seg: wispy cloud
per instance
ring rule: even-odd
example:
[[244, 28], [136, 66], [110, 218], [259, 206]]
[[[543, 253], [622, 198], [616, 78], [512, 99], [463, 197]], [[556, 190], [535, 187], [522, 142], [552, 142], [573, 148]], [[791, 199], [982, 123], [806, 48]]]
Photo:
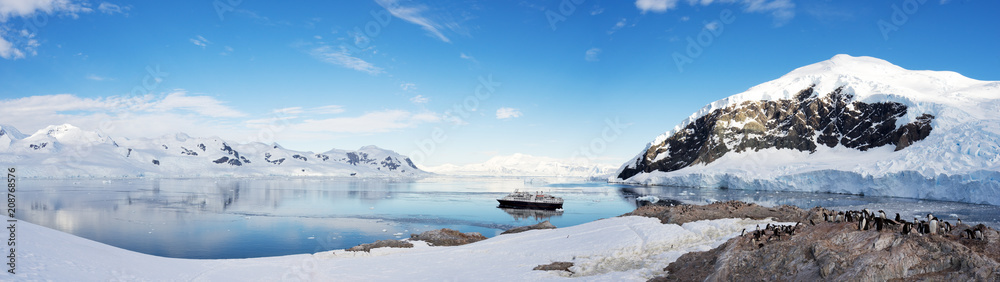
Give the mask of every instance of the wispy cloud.
[[85, 77], [85, 78], [90, 80], [99, 81], [106, 81], [115, 80], [112, 78], [99, 76], [95, 74], [90, 74]]
[[421, 95], [417, 95], [411, 98], [410, 97], [410, 101], [415, 104], [426, 104], [428, 101], [429, 103], [429, 98], [425, 97]]
[[599, 61], [598, 55], [603, 51], [599, 48], [594, 47], [596, 48], [591, 48], [586, 51], [585, 54], [585, 60], [589, 62], [594, 62]]
[[625, 27], [627, 20], [628, 19], [622, 18], [608, 31], [608, 34], [612, 34], [616, 32], [622, 28]]
[[162, 111], [183, 110], [191, 111], [204, 116], [211, 117], [238, 117], [245, 116], [245, 114], [224, 105], [224, 103], [212, 97], [206, 96], [188, 96], [186, 91], [177, 91], [167, 95], [165, 98], [152, 104], [150, 109]]
[[390, 12], [394, 16], [409, 22], [420, 26], [431, 35], [445, 42], [451, 43], [450, 39], [443, 34], [441, 30], [446, 28], [454, 30], [459, 28], [458, 23], [451, 21], [432, 20], [426, 15], [429, 9], [424, 5], [415, 4], [411, 5], [404, 5], [397, 0], [375, 0], [375, 2]]
[[309, 119], [291, 126], [293, 130], [309, 132], [348, 133], [372, 133], [385, 132], [414, 127], [420, 124], [427, 123], [438, 122], [442, 119], [436, 114], [432, 113], [413, 113], [401, 110], [387, 110], [367, 113], [360, 116], [354, 117], [343, 117], [324, 119]]
[[3, 122], [13, 124], [26, 130], [36, 129], [55, 124], [71, 123], [82, 128], [100, 129], [112, 132], [124, 137], [148, 137], [179, 132], [185, 132], [210, 136], [221, 130], [221, 121], [246, 115], [209, 96], [189, 95], [183, 91], [177, 91], [159, 98], [153, 95], [139, 96], [114, 96], [94, 98], [85, 98], [70, 94], [30, 96], [16, 99], [0, 100], [0, 112], [5, 113]]
[[478, 65], [479, 63], [477, 59], [476, 61], [476, 58], [470, 55], [468, 55], [464, 53], [460, 53], [460, 58], [467, 60], [473, 63]]
[[496, 118], [499, 119], [507, 119], [520, 117], [523, 115], [522, 114], [518, 109], [505, 107], [500, 107], [496, 112]]
[[416, 89], [416, 85], [413, 83], [402, 83], [401, 85], [400, 83], [400, 88], [405, 91], [417, 90]]
[[211, 42], [200, 35], [199, 35], [194, 38], [189, 39], [189, 41], [195, 45], [205, 48], [208, 44], [211, 44]]
[[111, 3], [107, 2], [103, 2], [99, 4], [97, 9], [102, 13], [110, 15], [118, 13], [119, 14], [123, 14], [127, 15], [127, 12], [132, 8], [128, 6], [121, 6]]
[[367, 73], [372, 75], [376, 75], [383, 72], [381, 68], [377, 67], [370, 63], [359, 58], [352, 56], [348, 50], [344, 47], [336, 48], [324, 45], [310, 50], [309, 54], [320, 61]]
[[[765, 13], [769, 14], [773, 17], [775, 25], [778, 26], [785, 24], [795, 16], [795, 4], [790, 0], [687, 0], [686, 2], [692, 6], [700, 5], [705, 6], [713, 4], [739, 4], [743, 6], [744, 12], [751, 13]], [[650, 12], [663, 13], [676, 8], [678, 0], [636, 0], [635, 5], [642, 13]]]
[[637, 0], [635, 3], [636, 7], [643, 13], [649, 12], [650, 11], [660, 13], [665, 12], [668, 10], [676, 8], [678, 0]]

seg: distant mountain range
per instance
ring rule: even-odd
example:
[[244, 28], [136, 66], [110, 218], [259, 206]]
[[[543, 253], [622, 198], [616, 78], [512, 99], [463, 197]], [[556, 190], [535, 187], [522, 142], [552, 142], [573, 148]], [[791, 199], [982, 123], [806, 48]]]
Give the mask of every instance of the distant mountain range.
[[974, 80], [950, 71], [917, 71], [907, 70], [878, 58], [838, 55], [829, 60], [799, 68], [777, 79], [751, 88], [747, 91], [709, 104], [651, 142], [634, 158], [623, 164], [609, 180], [626, 183], [765, 190], [826, 192], [936, 199], [1000, 205], [1000, 82]]
[[17, 167], [18, 174], [25, 177], [56, 178], [83, 177], [203, 177], [230, 176], [304, 176], [409, 177], [430, 175], [415, 166], [406, 156], [374, 146], [366, 146], [354, 151], [335, 149], [322, 153], [288, 150], [277, 144], [252, 143], [244, 144], [229, 142], [217, 137], [205, 138], [191, 137], [183, 133], [152, 139], [142, 138], [138, 139], [114, 138], [97, 132], [87, 131], [68, 124], [46, 127], [29, 136], [8, 125], [0, 125], [0, 165]]
[[505, 156], [495, 156], [483, 163], [463, 165], [456, 165], [448, 164], [424, 168], [425, 170], [439, 174], [450, 175], [481, 176], [530, 176], [561, 177], [598, 177], [605, 178], [613, 173], [617, 166], [594, 163], [584, 160], [560, 159], [534, 156], [518, 153]]

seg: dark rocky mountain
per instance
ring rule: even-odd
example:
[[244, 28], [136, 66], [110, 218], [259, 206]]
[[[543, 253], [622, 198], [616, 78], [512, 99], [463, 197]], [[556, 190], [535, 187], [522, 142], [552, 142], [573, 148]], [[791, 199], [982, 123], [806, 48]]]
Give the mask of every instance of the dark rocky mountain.
[[[699, 118], [662, 142], [653, 145], [638, 159], [634, 167], [625, 168], [617, 176], [621, 179], [627, 179], [641, 172], [662, 171], [666, 172], [678, 170], [693, 165], [710, 163], [730, 152], [758, 151], [767, 148], [786, 149], [813, 152], [820, 146], [835, 147], [839, 145], [863, 151], [876, 147], [891, 145], [898, 151], [930, 135], [933, 115], [922, 112], [915, 121], [896, 127], [897, 119], [904, 117], [909, 110], [907, 106], [897, 102], [883, 102], [867, 103], [853, 100], [853, 95], [844, 93], [842, 87], [824, 95], [817, 94], [814, 85], [798, 92], [793, 99], [783, 99], [772, 101], [749, 101], [715, 110]], [[664, 153], [666, 158], [656, 158]], [[730, 126], [739, 123], [743, 126]]]

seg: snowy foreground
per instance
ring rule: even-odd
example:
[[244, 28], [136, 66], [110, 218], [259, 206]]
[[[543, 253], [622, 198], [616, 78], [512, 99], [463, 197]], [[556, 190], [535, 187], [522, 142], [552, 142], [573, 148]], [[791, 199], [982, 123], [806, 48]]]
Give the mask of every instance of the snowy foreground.
[[[479, 242], [457, 247], [432, 247], [420, 241], [413, 242], [416, 247], [409, 249], [373, 249], [371, 253], [356, 253], [339, 250], [321, 253], [261, 258], [222, 260], [203, 260], [164, 258], [120, 249], [22, 221], [18, 222], [18, 249], [17, 280], [94, 281], [178, 280], [213, 281], [292, 281], [307, 280], [326, 281], [337, 280], [362, 281], [421, 280], [449, 281], [458, 280], [526, 281], [575, 279], [607, 281], [644, 281], [662, 273], [662, 269], [686, 252], [707, 251], [740, 234], [742, 230], [774, 222], [770, 220], [723, 219], [692, 222], [682, 225], [662, 224], [655, 218], [629, 216], [606, 219], [565, 228], [527, 231], [522, 233], [502, 235]], [[533, 271], [535, 266], [556, 261], [574, 262], [573, 277], [562, 271]]]

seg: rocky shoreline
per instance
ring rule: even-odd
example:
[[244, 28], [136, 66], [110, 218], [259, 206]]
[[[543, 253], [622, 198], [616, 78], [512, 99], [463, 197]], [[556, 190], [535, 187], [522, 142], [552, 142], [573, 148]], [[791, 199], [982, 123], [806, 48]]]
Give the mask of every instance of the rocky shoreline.
[[[943, 221], [934, 231], [918, 229], [920, 221], [914, 220], [917, 224], [905, 224], [906, 220], [884, 218], [874, 212], [866, 211], [870, 216], [864, 221], [848, 219], [839, 212], [817, 207], [809, 210], [786, 206], [771, 208], [740, 202], [730, 201], [701, 206], [643, 207], [625, 215], [635, 215], [659, 218], [661, 222], [679, 224], [692, 221], [730, 217], [762, 218], [771, 217], [783, 222], [799, 222], [795, 226], [782, 229], [769, 226], [761, 227], [762, 231], [750, 230], [712, 250], [685, 254], [664, 269], [668, 274], [650, 281], [710, 281], [755, 280], [807, 281], [824, 280], [876, 281], [901, 280], [996, 281], [1000, 281], [1000, 232], [982, 225], [972, 226], [959, 223], [952, 225]], [[979, 230], [981, 236], [968, 236], [972, 230]]]

